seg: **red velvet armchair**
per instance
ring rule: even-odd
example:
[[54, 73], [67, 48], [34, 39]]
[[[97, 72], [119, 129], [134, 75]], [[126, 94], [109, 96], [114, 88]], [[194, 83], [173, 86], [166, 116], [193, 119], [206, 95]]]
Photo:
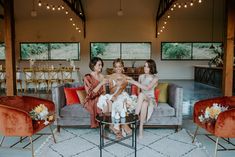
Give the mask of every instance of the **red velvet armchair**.
[[[44, 104], [47, 107], [50, 114], [54, 114], [55, 112], [55, 106], [53, 102], [51, 101], [39, 98], [26, 96], [3, 96], [5, 97], [0, 97], [0, 133], [3, 137], [0, 143], [0, 147], [1, 146], [4, 140], [5, 136], [16, 136], [23, 137], [28, 136], [30, 139], [32, 154], [32, 156], [34, 156], [33, 145], [32, 136], [47, 126], [42, 123], [45, 121], [38, 121], [32, 120], [32, 119], [29, 114], [30, 111], [40, 104]], [[53, 120], [49, 122], [50, 129], [53, 136], [55, 143], [55, 138], [50, 124], [52, 124], [54, 120]]]
[[[203, 128], [210, 133], [217, 137], [216, 141], [215, 152], [214, 156], [216, 157], [219, 138], [235, 138], [235, 96], [230, 96], [232, 97], [220, 97], [203, 100], [196, 102], [194, 106], [194, 112], [193, 119], [195, 124], [196, 122], [197, 126], [193, 139], [193, 143], [194, 142], [199, 126]], [[212, 122], [205, 123], [201, 123], [198, 117], [204, 112], [207, 107], [210, 107], [214, 104], [212, 103], [217, 103], [223, 105], [223, 106], [227, 106], [229, 107], [228, 110], [221, 113], [219, 115], [216, 121], [212, 123]]]

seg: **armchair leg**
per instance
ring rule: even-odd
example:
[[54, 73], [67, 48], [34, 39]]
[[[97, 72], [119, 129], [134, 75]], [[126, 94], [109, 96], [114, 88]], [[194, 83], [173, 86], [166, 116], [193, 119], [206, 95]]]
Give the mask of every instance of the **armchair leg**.
[[193, 144], [196, 137], [199, 127], [198, 125], [197, 127], [194, 134], [192, 142]]
[[56, 143], [56, 141], [52, 128], [50, 124], [49, 126], [53, 137], [54, 143]]
[[34, 153], [33, 142], [32, 136], [28, 137], [30, 138], [31, 147], [32, 157], [34, 157]]
[[60, 127], [61, 126], [57, 125], [57, 132], [61, 133], [60, 132]]
[[5, 138], [5, 136], [3, 136], [0, 143], [0, 145], [1, 147]]
[[219, 137], [217, 137], [216, 142], [215, 150], [214, 155], [214, 157], [217, 157], [217, 151], [218, 145]]

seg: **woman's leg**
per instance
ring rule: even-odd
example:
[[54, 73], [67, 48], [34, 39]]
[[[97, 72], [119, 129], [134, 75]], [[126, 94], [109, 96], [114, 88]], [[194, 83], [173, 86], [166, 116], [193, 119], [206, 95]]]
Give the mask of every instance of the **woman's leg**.
[[143, 101], [141, 110], [140, 115], [140, 119], [139, 134], [139, 138], [142, 139], [143, 137], [143, 126], [146, 119], [148, 106], [148, 101]]
[[138, 95], [137, 106], [135, 112], [135, 114], [139, 115], [140, 112], [144, 101], [146, 97], [143, 93], [141, 93]]

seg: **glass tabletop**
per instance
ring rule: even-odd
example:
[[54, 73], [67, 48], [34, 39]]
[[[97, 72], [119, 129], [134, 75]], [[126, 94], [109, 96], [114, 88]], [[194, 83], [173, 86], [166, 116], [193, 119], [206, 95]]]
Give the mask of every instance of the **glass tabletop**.
[[98, 115], [97, 114], [96, 119], [97, 121], [104, 124], [132, 124], [139, 121], [138, 115], [136, 115], [132, 113], [126, 114], [128, 115], [124, 118], [116, 119], [113, 117], [111, 117], [111, 113], [103, 113]]

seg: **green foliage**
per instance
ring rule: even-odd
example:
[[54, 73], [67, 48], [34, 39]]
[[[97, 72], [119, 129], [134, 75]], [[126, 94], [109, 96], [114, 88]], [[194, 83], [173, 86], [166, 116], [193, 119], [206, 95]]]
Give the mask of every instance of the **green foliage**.
[[21, 47], [21, 54], [23, 59], [29, 58], [31, 56], [35, 55], [39, 55], [43, 53], [48, 53], [48, 44], [22, 44]]
[[91, 47], [91, 57], [95, 57], [99, 55], [103, 55], [106, 47], [108, 44], [106, 43], [94, 43]]
[[166, 43], [163, 48], [163, 50], [165, 58], [170, 59], [179, 59], [190, 58], [191, 52], [191, 50], [189, 49], [187, 49], [187, 45], [177, 44]]

